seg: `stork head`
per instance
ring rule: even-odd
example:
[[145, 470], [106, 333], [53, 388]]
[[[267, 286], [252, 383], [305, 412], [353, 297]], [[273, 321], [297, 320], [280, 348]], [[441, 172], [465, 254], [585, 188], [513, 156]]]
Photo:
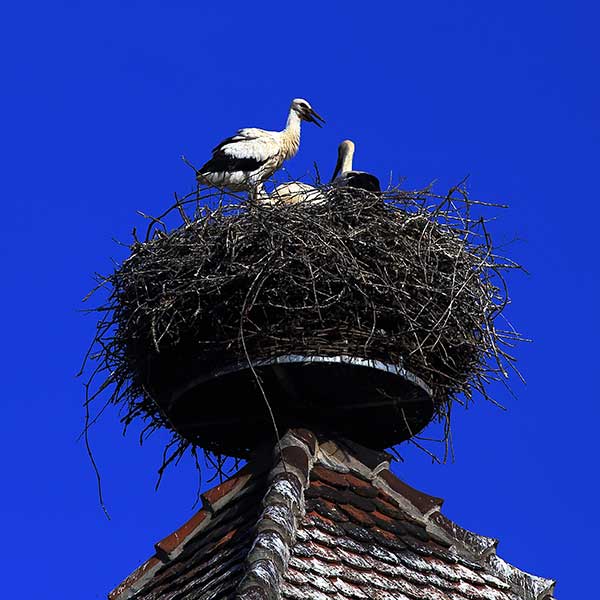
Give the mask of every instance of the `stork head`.
[[338, 174], [351, 171], [353, 167], [353, 157], [355, 149], [355, 145], [351, 140], [347, 139], [341, 142], [338, 147], [338, 157], [334, 172], [331, 181], [335, 180]]
[[321, 123], [325, 123], [324, 119], [317, 114], [312, 108], [310, 104], [305, 100], [301, 98], [297, 98], [292, 101], [291, 109], [296, 112], [301, 119], [315, 124], [319, 127], [322, 127]]

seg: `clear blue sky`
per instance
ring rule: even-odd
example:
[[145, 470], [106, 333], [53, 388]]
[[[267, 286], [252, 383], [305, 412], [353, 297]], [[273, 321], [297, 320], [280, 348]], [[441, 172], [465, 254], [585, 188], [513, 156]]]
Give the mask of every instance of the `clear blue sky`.
[[100, 598], [152, 552], [152, 545], [190, 516], [197, 478], [190, 462], [168, 473], [158, 494], [153, 490], [163, 439], [159, 436], [140, 449], [135, 434], [121, 439], [116, 411], [110, 411], [92, 435], [112, 520], [106, 521], [97, 503], [94, 476], [77, 435], [83, 424], [81, 382], [73, 378], [94, 328], [94, 320], [78, 313], [95, 271], [105, 272], [125, 254], [111, 239], [127, 240], [132, 227], [141, 223], [136, 210], [157, 214], [171, 201], [172, 193], [190, 191], [193, 181], [179, 154], [201, 164], [215, 143], [241, 126], [281, 127], [291, 98], [305, 96], [328, 122], [323, 130], [306, 125], [299, 155], [287, 165], [293, 175], [303, 175], [316, 159], [326, 175], [333, 169], [338, 141], [349, 136], [357, 142], [356, 166], [387, 179], [390, 169], [413, 189], [438, 178], [440, 192], [469, 173], [472, 196], [511, 204], [491, 228], [498, 241], [516, 240], [506, 251], [526, 265], [531, 275], [511, 276], [511, 320], [535, 342], [517, 350], [528, 385], [515, 384], [518, 401], [497, 388], [497, 396], [510, 408], [506, 414], [483, 402], [455, 414], [456, 463], [439, 466], [413, 451], [397, 471], [408, 483], [446, 499], [445, 513], [464, 527], [501, 539], [499, 554], [523, 569], [558, 580], [561, 599], [589, 597], [600, 533], [594, 502], [600, 490], [596, 453], [600, 408], [597, 384], [598, 325], [597, 206], [600, 147], [599, 8], [594, 2], [317, 2], [65, 1], [4, 3], [0, 15], [2, 237], [3, 414], [0, 427], [3, 491], [1, 497], [3, 595], [7, 597], [62, 599]]

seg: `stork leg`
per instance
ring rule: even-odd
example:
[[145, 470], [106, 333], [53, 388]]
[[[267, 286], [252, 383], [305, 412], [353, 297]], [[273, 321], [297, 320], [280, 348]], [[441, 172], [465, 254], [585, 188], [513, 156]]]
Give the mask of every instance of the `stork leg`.
[[249, 200], [251, 204], [256, 204], [260, 203], [269, 204], [271, 203], [271, 199], [269, 195], [264, 188], [264, 184], [260, 183], [249, 190], [248, 194]]

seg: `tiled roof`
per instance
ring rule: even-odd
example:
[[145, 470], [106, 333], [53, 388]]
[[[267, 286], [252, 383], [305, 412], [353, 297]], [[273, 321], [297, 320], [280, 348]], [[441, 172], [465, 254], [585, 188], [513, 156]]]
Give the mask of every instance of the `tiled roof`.
[[442, 500], [422, 493], [401, 482], [389, 469], [388, 455], [369, 451], [348, 442], [319, 440], [305, 429], [288, 432], [276, 448], [275, 459], [266, 457], [252, 461], [234, 477], [203, 495], [204, 507], [180, 529], [156, 545], [156, 553], [109, 595], [110, 600], [217, 600], [235, 598], [241, 600], [367, 600], [551, 600], [555, 582], [528, 574], [504, 562], [496, 553], [497, 541], [462, 529], [441, 514]]

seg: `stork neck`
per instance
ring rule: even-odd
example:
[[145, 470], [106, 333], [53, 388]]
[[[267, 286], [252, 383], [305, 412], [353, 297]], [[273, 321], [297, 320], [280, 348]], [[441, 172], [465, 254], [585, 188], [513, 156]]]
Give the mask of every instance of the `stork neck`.
[[286, 124], [285, 131], [291, 134], [300, 135], [301, 124], [301, 120], [299, 116], [295, 110], [290, 109]]
[[282, 133], [285, 151], [288, 157], [295, 155], [298, 149], [300, 141], [301, 124], [301, 120], [297, 113], [292, 109], [291, 109], [287, 119], [286, 126]]
[[342, 156], [342, 161], [340, 170], [342, 173], [352, 171], [353, 169], [353, 162], [354, 148], [345, 148], [345, 151]]

